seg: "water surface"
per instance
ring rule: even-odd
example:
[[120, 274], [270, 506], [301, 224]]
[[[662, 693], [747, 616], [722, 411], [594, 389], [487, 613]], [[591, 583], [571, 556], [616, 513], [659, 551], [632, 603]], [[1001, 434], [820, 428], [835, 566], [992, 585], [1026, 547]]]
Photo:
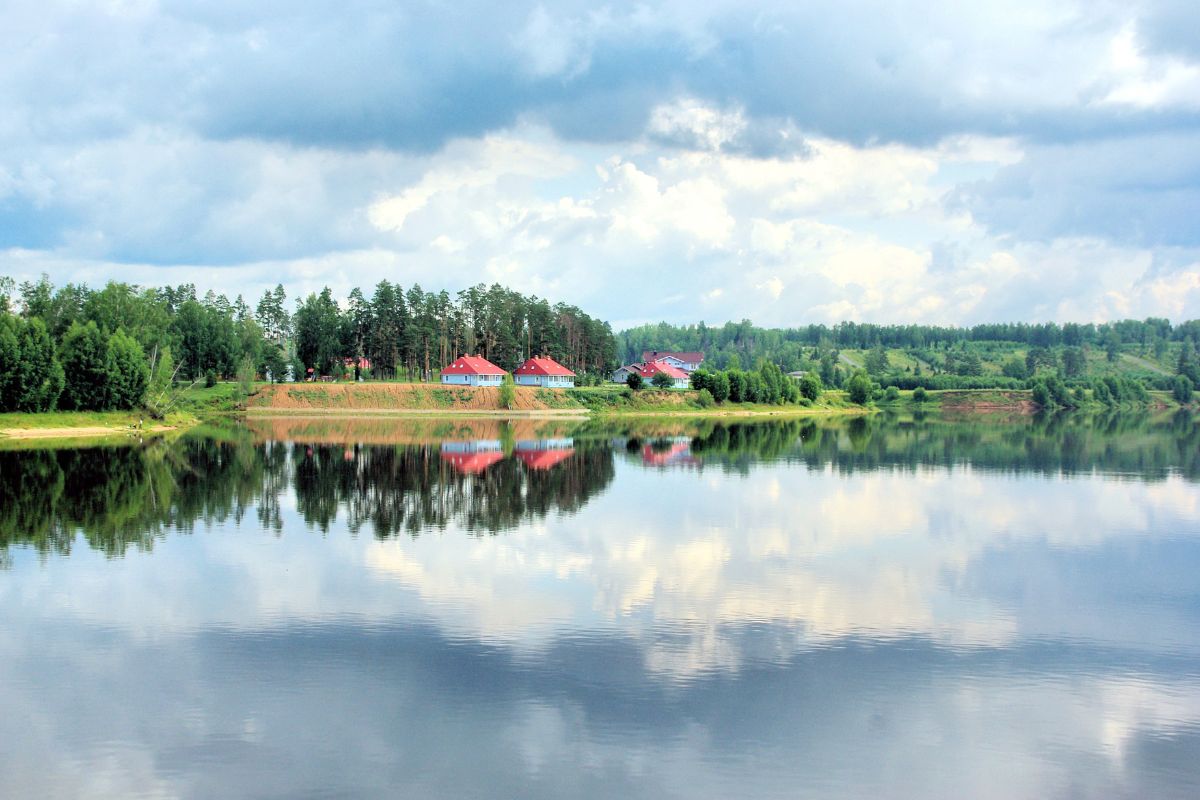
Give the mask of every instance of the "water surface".
[[1200, 780], [1200, 428], [1190, 416], [1115, 416], [1007, 420], [882, 418], [752, 424], [370, 421], [267, 420], [127, 446], [0, 452], [0, 795], [16, 797], [993, 797], [1198, 797]]

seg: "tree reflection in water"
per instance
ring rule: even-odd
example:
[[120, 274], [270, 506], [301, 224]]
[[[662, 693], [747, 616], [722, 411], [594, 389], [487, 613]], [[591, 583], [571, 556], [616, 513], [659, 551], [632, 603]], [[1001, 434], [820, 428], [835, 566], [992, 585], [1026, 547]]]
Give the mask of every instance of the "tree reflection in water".
[[171, 442], [157, 441], [144, 445], [50, 450], [0, 451], [0, 549], [21, 543], [44, 553], [68, 553], [80, 532], [91, 547], [116, 557], [132, 546], [145, 551], [169, 531], [189, 533], [197, 522], [208, 524], [240, 519], [253, 509], [262, 528], [283, 532], [281, 501], [290, 490], [300, 515], [309, 526], [327, 533], [340, 515], [353, 533], [367, 527], [379, 538], [443, 528], [453, 523], [473, 532], [494, 533], [551, 513], [573, 513], [613, 480], [613, 454], [604, 442], [592, 442], [544, 456], [522, 449], [479, 472], [462, 472], [441, 458], [438, 445], [385, 446], [238, 441], [192, 436]]
[[1176, 473], [1191, 481], [1200, 478], [1200, 429], [1194, 416], [1182, 412], [1171, 415], [1075, 414], [1008, 420], [982, 417], [950, 421], [934, 417], [880, 415], [839, 420], [798, 419], [763, 423], [629, 423], [617, 427], [588, 422], [553, 438], [518, 440], [505, 428], [495, 438], [384, 444], [256, 439], [243, 429], [215, 437], [201, 434], [131, 446], [0, 451], [0, 564], [12, 545], [28, 546], [42, 553], [69, 553], [79, 533], [92, 549], [117, 557], [131, 546], [145, 551], [168, 532], [190, 533], [195, 525], [239, 521], [250, 511], [265, 530], [284, 531], [283, 501], [290, 495], [307, 526], [327, 533], [337, 524], [383, 538], [457, 525], [474, 534], [493, 534], [553, 513], [574, 513], [614, 482], [616, 457], [635, 468], [752, 471], [756, 462], [777, 461], [842, 472], [958, 466], [1052, 476], [1104, 471], [1142, 480], [1159, 480]]

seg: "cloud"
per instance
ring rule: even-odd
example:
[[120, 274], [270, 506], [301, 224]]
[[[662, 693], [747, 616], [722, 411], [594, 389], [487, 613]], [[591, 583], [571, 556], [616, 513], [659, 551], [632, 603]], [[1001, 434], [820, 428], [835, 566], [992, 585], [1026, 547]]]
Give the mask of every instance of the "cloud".
[[1200, 198], [1200, 138], [1194, 133], [1166, 133], [1153, 136], [1123, 138], [1069, 145], [1030, 146], [1022, 160], [999, 171], [994, 177], [957, 188], [954, 202], [992, 230], [1027, 240], [1051, 240], [1057, 237], [1091, 236], [1136, 246], [1200, 246], [1200, 231], [1193, 222]]
[[[57, 281], [142, 275], [151, 284], [193, 272], [219, 290], [254, 294], [264, 265], [348, 292], [348, 274], [363, 283], [385, 277], [451, 289], [491, 279], [579, 304], [616, 322], [743, 318], [783, 325], [850, 315], [873, 321], [973, 322], [991, 314], [1075, 314], [1101, 320], [1120, 311], [1193, 314], [1198, 241], [1192, 209], [1200, 206], [1200, 67], [1187, 4], [946, 4], [915, 14], [901, 3], [858, 6], [767, 4], [750, 16], [733, 3], [604, 6], [574, 2], [452, 7], [306, 0], [289, 3], [111, 3], [82, 9], [65, 1], [3, 11], [0, 46], [0, 270], [24, 276], [45, 267]], [[1105, 265], [1094, 287], [1084, 280], [1083, 258]]]

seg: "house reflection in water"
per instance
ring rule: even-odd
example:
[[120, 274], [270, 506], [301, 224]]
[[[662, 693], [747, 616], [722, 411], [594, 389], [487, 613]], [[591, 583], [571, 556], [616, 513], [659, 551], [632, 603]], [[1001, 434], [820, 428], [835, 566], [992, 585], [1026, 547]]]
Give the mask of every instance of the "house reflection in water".
[[515, 455], [527, 468], [535, 470], [547, 470], [569, 458], [575, 453], [574, 440], [570, 438], [560, 439], [526, 440], [517, 441], [514, 451]]
[[641, 459], [644, 465], [657, 467], [676, 466], [697, 466], [702, 462], [691, 453], [691, 439], [687, 437], [674, 437], [666, 439], [660, 439], [649, 442], [643, 443], [641, 450]]
[[502, 444], [499, 440], [475, 440], [471, 441], [452, 441], [442, 442], [440, 446], [440, 455], [442, 460], [448, 463], [457, 471], [464, 474], [480, 474], [493, 464], [504, 459]]

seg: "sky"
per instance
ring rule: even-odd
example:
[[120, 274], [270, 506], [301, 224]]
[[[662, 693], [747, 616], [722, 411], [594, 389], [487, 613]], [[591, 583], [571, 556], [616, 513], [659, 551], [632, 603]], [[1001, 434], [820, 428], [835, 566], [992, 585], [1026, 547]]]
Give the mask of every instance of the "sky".
[[621, 327], [653, 321], [798, 325], [842, 320], [955, 324], [1015, 320], [1093, 321], [1162, 315], [1176, 321], [1200, 317], [1200, 13], [1194, 0], [1138, 2], [862, 2], [472, 3], [294, 0], [129, 0], [0, 2], [0, 275], [99, 285], [114, 279], [146, 285], [190, 283], [253, 301], [281, 281], [292, 297], [329, 286], [339, 298], [382, 279], [451, 292], [482, 281], [576, 305]]

